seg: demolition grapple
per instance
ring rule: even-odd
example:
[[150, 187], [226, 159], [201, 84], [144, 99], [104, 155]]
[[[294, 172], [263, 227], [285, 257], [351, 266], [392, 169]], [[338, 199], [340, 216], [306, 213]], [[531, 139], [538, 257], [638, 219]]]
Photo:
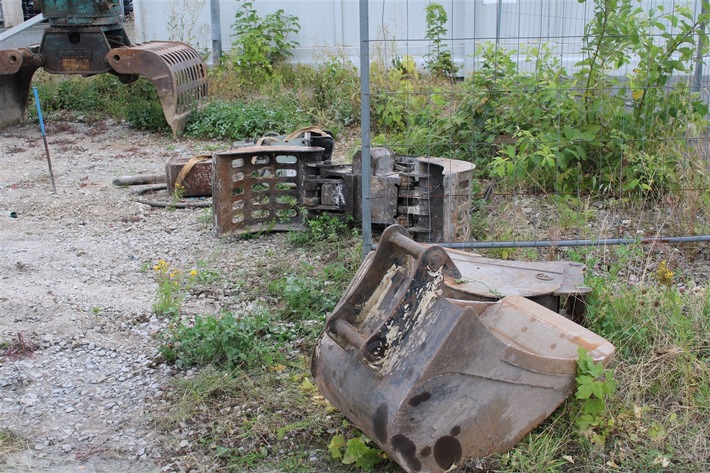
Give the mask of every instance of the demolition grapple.
[[35, 8], [40, 10], [49, 23], [39, 46], [6, 50], [0, 50], [0, 106], [4, 112], [0, 116], [0, 127], [17, 123], [23, 118], [28, 102], [30, 84], [35, 71], [40, 68], [52, 74], [75, 74], [86, 76], [107, 73], [115, 74], [122, 83], [131, 83], [142, 75], [151, 81], [157, 90], [166, 119], [175, 134], [184, 130], [187, 115], [202, 104], [207, 94], [207, 68], [198, 53], [191, 47], [180, 42], [156, 41], [132, 46], [123, 26], [124, 14], [122, 0], [45, 0], [34, 2]]

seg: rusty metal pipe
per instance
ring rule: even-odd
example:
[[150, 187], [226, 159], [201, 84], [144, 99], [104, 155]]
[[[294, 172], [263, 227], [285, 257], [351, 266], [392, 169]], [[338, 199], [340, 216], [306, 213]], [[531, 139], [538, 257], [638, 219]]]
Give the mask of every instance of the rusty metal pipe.
[[152, 174], [129, 176], [123, 176], [115, 178], [112, 182], [113, 185], [118, 186], [126, 186], [141, 185], [162, 183], [166, 183], [166, 177], [165, 173], [161, 173], [157, 174]]
[[342, 337], [355, 347], [357, 349], [361, 351], [365, 348], [366, 340], [354, 326], [344, 319], [339, 319], [334, 322], [331, 328], [336, 334]]
[[605, 246], [639, 244], [668, 243], [691, 243], [710, 242], [710, 235], [700, 235], [698, 236], [664, 237], [638, 238], [640, 239], [623, 238], [590, 240], [591, 239], [563, 240], [510, 241], [496, 241], [464, 242], [460, 243], [456, 242], [436, 243], [440, 246], [456, 249], [495, 248], [519, 248], [542, 247], [570, 247], [593, 246]]

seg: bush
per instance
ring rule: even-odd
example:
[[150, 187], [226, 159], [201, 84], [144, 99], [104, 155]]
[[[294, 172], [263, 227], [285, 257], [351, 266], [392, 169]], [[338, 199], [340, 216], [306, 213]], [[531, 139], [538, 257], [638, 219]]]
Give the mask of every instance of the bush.
[[221, 102], [213, 102], [203, 109], [190, 115], [185, 134], [210, 138], [225, 138], [233, 140], [242, 140], [262, 136], [268, 132], [287, 133], [304, 126], [308, 124], [308, 118], [295, 102], [285, 100], [259, 99], [249, 101]]
[[297, 17], [285, 14], [284, 10], [280, 9], [275, 12], [262, 17], [256, 11], [251, 1], [246, 1], [241, 5], [236, 14], [236, 20], [232, 27], [234, 31], [232, 45], [235, 52], [231, 55], [231, 62], [240, 73], [249, 75], [257, 80], [271, 75], [274, 65], [278, 64], [292, 55], [292, 50], [300, 44], [294, 40], [288, 38], [289, 34], [300, 32], [300, 27]]

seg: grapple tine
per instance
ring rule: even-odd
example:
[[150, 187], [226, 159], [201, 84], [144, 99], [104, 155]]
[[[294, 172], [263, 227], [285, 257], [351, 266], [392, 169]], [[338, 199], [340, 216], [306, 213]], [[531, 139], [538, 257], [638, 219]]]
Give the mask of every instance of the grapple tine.
[[32, 77], [34, 73], [40, 66], [40, 58], [27, 49], [0, 50], [0, 111], [0, 128], [19, 123], [24, 117], [29, 98], [29, 90]]
[[111, 49], [107, 55], [107, 62], [119, 76], [141, 75], [149, 79], [156, 87], [166, 119], [175, 136], [184, 130], [188, 114], [202, 106], [208, 92], [207, 67], [197, 52], [191, 46], [178, 42], [156, 41], [137, 45]]

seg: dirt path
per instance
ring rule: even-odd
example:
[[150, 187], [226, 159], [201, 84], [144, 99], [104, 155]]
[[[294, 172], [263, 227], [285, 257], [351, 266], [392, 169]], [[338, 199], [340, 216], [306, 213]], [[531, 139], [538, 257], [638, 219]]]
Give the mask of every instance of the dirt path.
[[[101, 472], [161, 471], [157, 465], [171, 447], [150, 428], [151, 416], [170, 377], [170, 367], [153, 363], [158, 343], [152, 336], [167, 323], [154, 316], [151, 309], [156, 288], [150, 266], [160, 258], [186, 268], [201, 259], [211, 259], [225, 246], [212, 237], [204, 209], [169, 211], [136, 203], [130, 189], [115, 188], [110, 181], [118, 175], [159, 172], [169, 156], [191, 156], [207, 145], [139, 132], [115, 124], [49, 123], [49, 140], [58, 192], [52, 195], [41, 137], [36, 126], [27, 124], [3, 130], [0, 139], [0, 433], [11, 433], [25, 440], [9, 450], [0, 443], [0, 471]], [[203, 303], [206, 309], [219, 309], [219, 300], [209, 299]]]

